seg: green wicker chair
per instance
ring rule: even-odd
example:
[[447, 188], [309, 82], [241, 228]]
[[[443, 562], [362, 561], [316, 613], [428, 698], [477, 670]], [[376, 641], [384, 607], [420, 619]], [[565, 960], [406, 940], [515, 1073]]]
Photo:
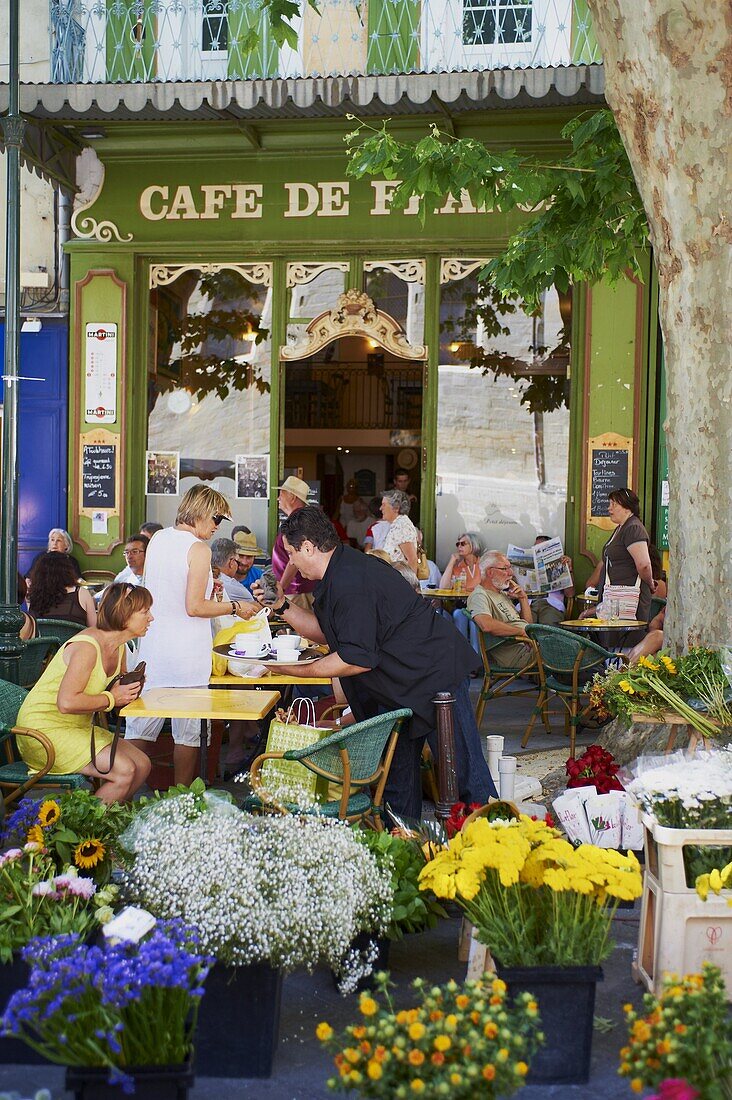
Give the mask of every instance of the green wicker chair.
[[44, 638], [54, 637], [60, 646], [78, 633], [85, 628], [76, 623], [69, 622], [68, 620], [49, 618], [39, 618], [36, 620], [39, 637]]
[[[300, 750], [263, 753], [251, 765], [250, 778], [254, 794], [244, 802], [244, 809], [272, 809], [281, 813], [315, 812], [329, 818], [336, 818], [352, 823], [369, 818], [377, 830], [383, 829], [382, 814], [383, 795], [399, 733], [404, 721], [413, 715], [410, 709], [400, 709], [379, 715], [336, 731], [320, 741]], [[320, 803], [315, 811], [279, 801], [265, 789], [261, 779], [261, 770], [266, 761], [274, 759], [297, 760], [306, 768], [341, 789], [341, 798]]]
[[[588, 674], [602, 671], [606, 661], [613, 659], [628, 663], [624, 655], [610, 652], [588, 638], [574, 633], [565, 628], [531, 624], [526, 629], [527, 634], [535, 644], [539, 659], [539, 674], [544, 696], [548, 700], [550, 692], [565, 705], [565, 729], [570, 738], [570, 758], [575, 759], [576, 730], [588, 713], [590, 707], [582, 700], [587, 694], [585, 687]], [[529, 735], [525, 735], [522, 746], [526, 745]]]
[[[17, 716], [27, 692], [19, 686], [0, 679], [0, 759], [6, 761], [0, 764], [0, 786], [6, 806], [21, 798], [32, 789], [78, 789], [89, 785], [89, 780], [81, 774], [50, 774], [55, 760], [55, 751], [49, 738], [39, 731], [16, 726]], [[36, 773], [29, 775], [28, 768], [20, 755], [16, 740], [18, 733], [40, 743], [44, 750], [46, 757], [43, 767]]]
[[[506, 694], [517, 696], [538, 692], [537, 702], [524, 733], [524, 744], [528, 741], [537, 717], [541, 715], [546, 731], [550, 731], [547, 707], [547, 697], [539, 679], [538, 657], [534, 644], [527, 638], [528, 643], [534, 652], [532, 660], [523, 667], [507, 666], [500, 664], [496, 659], [497, 651], [506, 644], [515, 644], [516, 640], [525, 640], [514, 637], [500, 638], [479, 630], [478, 635], [483, 668], [483, 680], [476, 706], [476, 722], [479, 729], [483, 718], [486, 704], [492, 699], [498, 698]], [[508, 693], [506, 689], [517, 682], [519, 678], [532, 675], [533, 681]]]
[[20, 658], [19, 675], [20, 683], [25, 689], [33, 686], [39, 678], [43, 670], [47, 657], [58, 648], [60, 644], [57, 637], [38, 637], [25, 642]]

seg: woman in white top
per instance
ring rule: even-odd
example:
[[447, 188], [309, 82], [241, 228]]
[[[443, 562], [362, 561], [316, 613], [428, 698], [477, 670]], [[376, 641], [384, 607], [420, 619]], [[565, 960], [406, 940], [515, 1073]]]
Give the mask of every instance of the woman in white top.
[[[204, 542], [212, 538], [223, 519], [231, 518], [230, 507], [225, 497], [208, 486], [198, 484], [189, 489], [181, 501], [174, 526], [160, 530], [151, 538], [146, 555], [144, 582], [154, 599], [155, 619], [140, 645], [138, 655], [146, 664], [146, 687], [201, 687], [209, 685], [212, 639], [210, 620], [223, 614], [232, 614], [246, 620], [259, 610], [258, 604], [226, 599], [220, 602], [212, 598], [211, 550]], [[190, 784], [195, 778], [200, 740], [200, 723], [198, 719], [173, 719], [172, 726], [174, 743], [174, 779], [176, 784]], [[125, 737], [142, 748], [157, 739], [164, 722], [161, 718], [127, 720]]]
[[399, 490], [389, 490], [383, 494], [381, 508], [382, 516], [390, 525], [383, 544], [383, 549], [394, 562], [406, 563], [416, 574], [418, 566], [417, 549], [417, 530], [408, 515], [411, 503], [409, 496]]

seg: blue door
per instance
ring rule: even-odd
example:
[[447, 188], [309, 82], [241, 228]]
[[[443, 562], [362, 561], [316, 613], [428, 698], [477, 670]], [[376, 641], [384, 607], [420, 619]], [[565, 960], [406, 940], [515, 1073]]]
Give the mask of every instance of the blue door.
[[[68, 412], [68, 326], [66, 320], [43, 320], [41, 332], [21, 334], [20, 375], [43, 379], [39, 381], [20, 381], [19, 386], [18, 465], [19, 477], [19, 546], [18, 565], [21, 572], [25, 573], [38, 552], [46, 549], [48, 531], [54, 527], [67, 528], [67, 434]], [[0, 324], [0, 362], [4, 362], [4, 324]], [[0, 378], [0, 401], [2, 397], [2, 382]]]

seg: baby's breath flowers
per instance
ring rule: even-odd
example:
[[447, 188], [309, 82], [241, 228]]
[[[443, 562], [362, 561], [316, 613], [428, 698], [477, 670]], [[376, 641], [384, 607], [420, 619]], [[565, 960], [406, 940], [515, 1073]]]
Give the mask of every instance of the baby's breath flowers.
[[642, 885], [639, 864], [631, 851], [626, 857], [616, 851], [585, 844], [575, 848], [548, 825], [522, 815], [518, 821], [492, 821], [480, 817], [466, 827], [420, 872], [420, 887], [432, 889], [437, 897], [455, 900], [476, 928], [479, 939], [504, 966], [559, 965], [597, 965], [613, 947], [608, 938], [611, 920], [619, 901], [640, 897]]
[[462, 986], [453, 980], [442, 987], [429, 987], [421, 978], [412, 983], [419, 1003], [411, 1009], [396, 1010], [390, 997], [388, 975], [377, 976], [377, 994], [363, 993], [359, 1005], [361, 1020], [337, 1036], [326, 1020], [317, 1025], [316, 1036], [333, 1055], [336, 1074], [327, 1082], [332, 1091], [353, 1091], [364, 1097], [410, 1096], [443, 1097], [453, 1100], [470, 1100], [474, 1097], [508, 1097], [524, 1084], [531, 1060], [542, 1041], [536, 1005], [529, 993], [519, 994], [510, 1005], [506, 999], [506, 985], [502, 980], [486, 975], [479, 981], [468, 981]]
[[644, 1012], [636, 1012], [632, 1005], [625, 1005], [625, 1011], [629, 1032], [628, 1043], [621, 1049], [619, 1074], [628, 1078], [632, 1092], [641, 1093], [645, 1088], [661, 1085], [670, 1078], [680, 1078], [698, 1089], [702, 1100], [725, 1100], [729, 1095], [730, 1076], [732, 1072], [732, 1023], [728, 1017], [724, 983], [718, 968], [705, 964], [701, 973], [678, 978], [675, 974], [665, 977], [662, 994], [657, 998], [649, 994], [644, 996]]
[[210, 795], [199, 801], [192, 794], [183, 794], [144, 809], [121, 840], [132, 857], [125, 879], [125, 895], [159, 917], [178, 917], [199, 930], [202, 948], [228, 965], [244, 965], [261, 960], [289, 971], [300, 965], [311, 969], [320, 961], [339, 971], [352, 941], [360, 931], [384, 932], [391, 917], [392, 896], [389, 871], [380, 868], [369, 850], [355, 840], [347, 825], [319, 818], [257, 817], [242, 813], [232, 803]]

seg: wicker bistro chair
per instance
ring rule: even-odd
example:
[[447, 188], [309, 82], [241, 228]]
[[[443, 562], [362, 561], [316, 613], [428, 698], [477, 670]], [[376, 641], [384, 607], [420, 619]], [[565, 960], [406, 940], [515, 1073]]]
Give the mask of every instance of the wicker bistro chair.
[[59, 647], [60, 643], [57, 637], [46, 636], [32, 639], [24, 643], [20, 659], [19, 672], [20, 683], [25, 689], [33, 686], [39, 678], [45, 666], [47, 658]]
[[412, 711], [405, 708], [384, 713], [334, 732], [320, 741], [300, 750], [264, 753], [255, 759], [251, 766], [250, 779], [254, 795], [245, 801], [244, 808], [251, 810], [271, 808], [280, 813], [314, 812], [291, 803], [283, 804], [266, 791], [261, 779], [261, 769], [265, 762], [272, 759], [297, 760], [310, 771], [326, 779], [341, 790], [340, 798], [319, 803], [317, 812], [325, 817], [341, 819], [350, 824], [369, 818], [378, 830], [383, 829], [382, 814], [383, 795], [399, 733], [404, 721], [412, 716]]
[[[570, 758], [575, 759], [576, 730], [589, 713], [589, 704], [582, 699], [587, 696], [586, 685], [589, 676], [601, 671], [608, 660], [619, 660], [628, 665], [625, 655], [608, 651], [588, 638], [575, 634], [564, 628], [533, 624], [529, 624], [526, 631], [537, 649], [539, 660], [539, 674], [544, 696], [548, 700], [550, 693], [561, 700], [565, 707], [565, 729], [570, 738]], [[528, 733], [522, 742], [522, 748], [527, 744]]]
[[[39, 731], [16, 726], [18, 712], [27, 693], [22, 687], [0, 679], [0, 760], [5, 759], [0, 765], [0, 786], [6, 806], [22, 797], [32, 789], [47, 789], [51, 788], [78, 789], [88, 785], [89, 780], [82, 774], [50, 774], [55, 760], [55, 750], [49, 738]], [[20, 755], [16, 740], [18, 733], [42, 744], [46, 757], [43, 767], [36, 773], [30, 775], [27, 766]]]
[[38, 618], [36, 621], [37, 625], [38, 635], [41, 638], [54, 638], [60, 646], [85, 628], [81, 626], [77, 623], [73, 623], [67, 620], [50, 618]]
[[[524, 734], [522, 745], [528, 741], [537, 717], [541, 715], [546, 731], [550, 730], [547, 706], [547, 696], [539, 676], [538, 652], [532, 640], [528, 637], [498, 637], [482, 631], [478, 631], [480, 650], [483, 665], [483, 680], [476, 706], [476, 724], [480, 727], [487, 702], [504, 695], [508, 687], [516, 683], [520, 677], [532, 676], [533, 681], [511, 692], [510, 695], [523, 695], [538, 691], [537, 701]], [[533, 659], [523, 667], [503, 666], [496, 661], [496, 652], [507, 643], [514, 644], [517, 640], [526, 641], [534, 652]]]

